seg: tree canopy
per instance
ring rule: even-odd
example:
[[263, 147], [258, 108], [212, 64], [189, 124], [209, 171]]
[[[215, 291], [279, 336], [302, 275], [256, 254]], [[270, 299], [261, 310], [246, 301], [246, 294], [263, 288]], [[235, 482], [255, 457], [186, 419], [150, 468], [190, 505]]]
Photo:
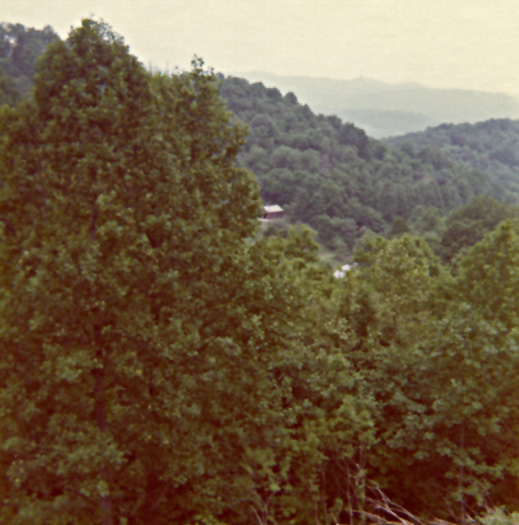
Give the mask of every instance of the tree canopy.
[[[444, 219], [449, 200], [464, 202], [491, 183], [483, 175], [463, 169], [451, 171], [449, 158], [434, 148], [390, 150], [335, 117], [316, 117], [291, 94], [234, 81], [225, 84], [197, 58], [190, 72], [172, 76], [147, 72], [108, 25], [87, 19], [64, 40], [52, 41], [37, 64], [33, 96], [0, 109], [0, 471], [1, 523], [201, 524], [352, 523], [397, 519], [418, 523], [435, 518], [464, 524], [495, 508], [498, 515], [519, 510], [517, 449], [519, 442], [517, 376], [519, 227], [514, 208], [487, 198], [476, 199]], [[312, 230], [303, 226], [271, 225], [259, 236], [260, 188], [244, 164], [257, 163], [270, 196], [284, 187], [271, 178], [270, 162], [296, 189], [290, 210], [295, 218], [313, 198], [316, 207], [336, 206], [336, 215], [313, 215], [309, 223], [354, 237], [368, 224], [392, 224], [388, 239], [370, 232], [359, 241], [349, 268], [339, 280], [319, 260]], [[233, 103], [264, 108], [251, 119], [257, 132], [245, 148], [246, 127], [228, 110], [219, 92], [234, 88]], [[401, 195], [408, 190], [424, 197], [414, 209]], [[341, 215], [340, 189], [346, 188], [350, 214]], [[467, 233], [459, 243], [450, 242], [459, 229]], [[386, 207], [377, 212], [374, 194]], [[273, 116], [287, 106], [284, 120]], [[302, 178], [290, 179], [293, 166]], [[418, 182], [405, 190], [403, 180]], [[255, 96], [237, 96], [249, 88]], [[470, 178], [479, 191], [466, 187]], [[400, 177], [401, 160], [408, 170]]]
[[519, 140], [519, 122], [508, 119], [492, 119], [472, 124], [443, 124], [439, 126], [430, 128], [423, 132], [408, 134], [386, 140], [388, 144], [402, 148], [410, 146], [416, 148], [430, 147], [439, 149], [447, 156], [454, 161], [486, 173], [502, 187], [502, 195], [511, 201], [517, 201], [517, 195], [519, 188], [519, 161], [516, 153]]
[[[72, 520], [186, 522], [221, 514], [224, 490], [232, 502], [253, 497], [247, 492], [269, 479], [273, 468], [267, 445], [283, 438], [286, 426], [280, 422], [285, 393], [279, 372], [291, 358], [288, 324], [297, 313], [298, 298], [283, 270], [271, 265], [267, 246], [247, 247], [246, 239], [254, 234], [259, 203], [254, 177], [233, 161], [244, 133], [242, 127], [233, 123], [218, 95], [213, 75], [197, 60], [191, 73], [176, 77], [148, 74], [108, 26], [86, 20], [66, 40], [52, 43], [38, 65], [33, 99], [2, 113], [1, 188], [0, 214], [2, 229], [1, 276], [2, 347], [1, 384], [3, 462], [6, 466], [3, 521], [46, 523], [60, 515]], [[240, 515], [248, 505], [226, 503], [229, 512]]]
[[246, 147], [240, 155], [240, 161], [256, 175], [263, 200], [267, 203], [277, 203], [285, 208], [289, 221], [306, 223], [318, 232], [318, 241], [327, 249], [334, 251], [344, 257], [352, 253], [356, 242], [369, 230], [378, 233], [390, 233], [393, 222], [398, 219], [409, 220], [418, 206], [437, 208], [442, 216], [470, 201], [473, 197], [483, 195], [503, 198], [503, 190], [490, 175], [454, 161], [438, 148], [427, 146], [420, 148], [396, 148], [368, 137], [363, 130], [334, 116], [315, 115], [307, 105], [300, 104], [292, 93], [282, 96], [278, 89], [265, 87], [262, 83], [251, 84], [244, 79], [228, 77], [222, 79], [221, 93], [236, 116], [250, 126], [250, 133]]

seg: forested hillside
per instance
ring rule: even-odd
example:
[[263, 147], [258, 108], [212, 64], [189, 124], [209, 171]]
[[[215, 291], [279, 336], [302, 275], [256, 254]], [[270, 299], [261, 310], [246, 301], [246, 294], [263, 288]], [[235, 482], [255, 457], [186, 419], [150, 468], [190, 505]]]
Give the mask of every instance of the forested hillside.
[[356, 240], [368, 230], [381, 233], [387, 231], [397, 218], [409, 219], [417, 207], [435, 207], [444, 215], [480, 194], [502, 199], [506, 193], [497, 180], [480, 170], [455, 162], [440, 150], [427, 145], [422, 148], [394, 148], [368, 137], [364, 131], [333, 116], [315, 115], [308, 106], [299, 104], [293, 92], [283, 96], [277, 88], [265, 88], [261, 83], [251, 84], [243, 79], [229, 77], [223, 79], [220, 92], [238, 118], [249, 125], [250, 133], [240, 157], [241, 162], [255, 174], [260, 185], [261, 196], [266, 203], [282, 205], [286, 210], [290, 221], [307, 223], [319, 233], [318, 240], [330, 249], [345, 253], [350, 252]]
[[516, 202], [519, 189], [519, 122], [507, 119], [494, 119], [474, 124], [444, 124], [419, 133], [414, 133], [388, 139], [387, 143], [407, 150], [428, 147], [440, 149], [450, 158], [471, 168], [479, 170], [489, 174], [505, 191], [505, 196]]
[[[351, 254], [355, 243], [368, 231], [387, 234], [410, 231], [405, 222], [415, 223], [431, 206], [443, 216], [479, 195], [491, 196], [499, 200], [507, 197], [514, 201], [519, 185], [510, 173], [504, 185], [502, 173], [496, 178], [493, 170], [484, 171], [485, 163], [462, 164], [463, 159], [443, 154], [435, 143], [412, 147], [394, 148], [368, 137], [364, 131], [333, 116], [315, 115], [307, 105], [299, 104], [295, 95], [290, 93], [283, 97], [278, 89], [250, 83], [243, 79], [222, 76], [220, 92], [235, 115], [249, 126], [249, 134], [239, 157], [241, 163], [252, 171], [260, 185], [261, 195], [265, 203], [282, 205], [286, 210], [288, 222], [309, 224], [317, 233], [320, 244], [340, 258]], [[0, 79], [2, 101], [12, 105], [30, 92], [36, 59], [56, 36], [50, 27], [40, 30], [4, 23], [1, 27], [1, 64], [6, 71]]]
[[[438, 188], [431, 201], [448, 210], [444, 190], [495, 189], [485, 176], [455, 165], [441, 152], [427, 147], [415, 153], [388, 149], [338, 118], [315, 116], [292, 96], [228, 78], [224, 84], [198, 58], [190, 72], [175, 75], [148, 72], [109, 26], [86, 19], [65, 40], [51, 43], [37, 64], [33, 96], [0, 108], [0, 524], [314, 525], [455, 524], [509, 525], [518, 522], [519, 496], [519, 223], [515, 207], [482, 195], [442, 218], [438, 207], [414, 209], [411, 225], [436, 237], [441, 258], [432, 251], [430, 240], [407, 234], [401, 219], [392, 225], [393, 238], [367, 234], [357, 246], [350, 269], [341, 280], [320, 262], [311, 230], [294, 226], [285, 235], [258, 236], [261, 191], [253, 174], [244, 167], [255, 153], [268, 167], [287, 158], [296, 164], [293, 186], [300, 200], [289, 203], [292, 213], [304, 213], [313, 193], [324, 204], [339, 191], [356, 200], [359, 217], [376, 218], [382, 226], [393, 216], [372, 203], [364, 216], [360, 199], [408, 182], [415, 188]], [[246, 139], [246, 127], [227, 108], [221, 90], [257, 128], [241, 159], [237, 156]], [[282, 188], [267, 168], [258, 178], [275, 197]], [[274, 173], [289, 178], [290, 169], [274, 166]], [[377, 186], [382, 171], [387, 185]]]

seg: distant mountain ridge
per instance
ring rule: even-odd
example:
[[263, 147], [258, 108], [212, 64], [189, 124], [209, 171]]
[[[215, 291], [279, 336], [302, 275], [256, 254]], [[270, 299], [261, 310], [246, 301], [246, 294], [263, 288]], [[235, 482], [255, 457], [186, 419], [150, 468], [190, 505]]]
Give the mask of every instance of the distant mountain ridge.
[[336, 115], [345, 121], [352, 122], [375, 138], [394, 136], [421, 130], [444, 123], [472, 123], [485, 120], [502, 118], [519, 119], [519, 99], [508, 94], [456, 89], [446, 89], [432, 88], [416, 83], [391, 84], [364, 77], [348, 80], [274, 75], [262, 72], [240, 73], [240, 76], [254, 82], [259, 81], [269, 86], [275, 86], [283, 92], [292, 91], [302, 103], [308, 104], [315, 112], [331, 115]]

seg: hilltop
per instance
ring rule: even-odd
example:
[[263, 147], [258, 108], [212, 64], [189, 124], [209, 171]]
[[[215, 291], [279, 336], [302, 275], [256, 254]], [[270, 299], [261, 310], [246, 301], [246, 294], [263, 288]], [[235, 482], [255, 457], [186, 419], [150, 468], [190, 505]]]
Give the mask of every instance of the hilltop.
[[364, 129], [371, 136], [379, 138], [399, 135], [446, 123], [474, 122], [497, 118], [519, 118], [519, 100], [508, 94], [456, 89], [441, 89], [428, 87], [417, 83], [391, 84], [363, 77], [350, 80], [338, 80], [323, 78], [280, 76], [262, 72], [252, 72], [239, 74], [253, 83], [259, 81], [270, 87], [275, 86], [283, 92], [292, 91], [315, 112], [335, 115]]

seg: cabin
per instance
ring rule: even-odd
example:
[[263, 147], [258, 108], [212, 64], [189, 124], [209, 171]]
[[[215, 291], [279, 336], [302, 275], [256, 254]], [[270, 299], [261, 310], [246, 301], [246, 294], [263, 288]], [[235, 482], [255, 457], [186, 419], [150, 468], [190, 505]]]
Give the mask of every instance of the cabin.
[[278, 205], [268, 205], [263, 207], [264, 212], [262, 217], [261, 220], [272, 220], [279, 219], [283, 218], [284, 212], [282, 208]]

